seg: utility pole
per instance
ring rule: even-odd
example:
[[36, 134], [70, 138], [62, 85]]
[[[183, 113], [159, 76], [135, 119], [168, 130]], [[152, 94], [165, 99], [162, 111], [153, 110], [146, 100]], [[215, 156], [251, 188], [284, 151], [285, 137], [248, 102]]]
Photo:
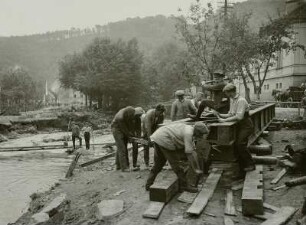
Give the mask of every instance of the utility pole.
[[228, 15], [229, 9], [233, 8], [234, 3], [230, 3], [228, 0], [224, 0], [224, 2], [217, 2], [219, 3], [223, 5], [223, 6], [220, 7], [223, 9], [224, 15], [224, 19], [226, 19]]

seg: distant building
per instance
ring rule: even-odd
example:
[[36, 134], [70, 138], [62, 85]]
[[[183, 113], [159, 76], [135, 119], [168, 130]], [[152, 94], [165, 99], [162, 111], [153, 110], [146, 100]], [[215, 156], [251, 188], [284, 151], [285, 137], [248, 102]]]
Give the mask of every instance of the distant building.
[[[284, 91], [292, 86], [301, 86], [301, 84], [306, 82], [306, 59], [304, 53], [301, 49], [297, 49], [296, 51], [287, 53], [283, 51], [278, 53], [278, 59], [272, 67], [268, 71], [266, 79], [262, 88], [261, 96], [261, 100], [274, 100], [272, 94], [272, 90], [279, 90]], [[288, 0], [286, 3], [286, 16], [289, 17], [292, 22], [293, 26], [293, 30], [297, 33], [296, 38], [297, 43], [301, 44], [306, 46], [306, 2], [303, 0]], [[254, 100], [256, 99], [254, 92], [253, 86], [251, 82], [248, 83], [250, 89], [251, 99]], [[239, 86], [240, 93], [244, 94], [244, 87], [242, 83], [240, 83]]]
[[85, 106], [85, 98], [84, 94], [78, 91], [71, 89], [66, 89], [61, 87], [59, 80], [55, 80], [51, 85], [50, 89], [46, 84], [46, 89], [45, 98], [47, 102], [45, 100], [46, 105], [53, 105], [72, 106], [78, 107], [82, 106]]

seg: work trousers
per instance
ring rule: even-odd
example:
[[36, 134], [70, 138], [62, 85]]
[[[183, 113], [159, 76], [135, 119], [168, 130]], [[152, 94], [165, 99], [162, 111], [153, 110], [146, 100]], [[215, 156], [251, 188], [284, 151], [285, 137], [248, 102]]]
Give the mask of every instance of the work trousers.
[[201, 117], [201, 115], [206, 107], [208, 107], [217, 111], [220, 113], [227, 113], [229, 109], [229, 105], [227, 101], [226, 102], [222, 102], [218, 104], [218, 103], [212, 100], [207, 99], [203, 99], [200, 104], [197, 112], [196, 119], [202, 118]]
[[75, 134], [72, 135], [73, 149], [75, 149], [75, 142], [76, 138], [79, 139], [79, 146], [82, 146], [82, 138], [78, 135], [73, 135]]
[[90, 132], [85, 132], [84, 135], [85, 142], [86, 148], [88, 151], [90, 148]]
[[184, 166], [181, 160], [185, 154], [183, 149], [181, 150], [169, 150], [162, 147], [155, 143], [154, 146], [155, 150], [154, 155], [154, 165], [151, 170], [150, 173], [149, 177], [147, 181], [146, 187], [150, 186], [153, 184], [156, 177], [166, 163], [168, 161], [172, 169], [176, 174], [179, 180], [179, 183], [180, 187], [184, 187], [188, 185], [187, 184], [186, 174], [184, 171]]
[[128, 138], [120, 129], [116, 128], [112, 128], [112, 132], [114, 137], [117, 149], [116, 154], [116, 169], [118, 170], [122, 169], [121, 170], [127, 169], [129, 167], [128, 152], [127, 148]]
[[132, 158], [133, 163], [133, 167], [137, 167], [138, 152], [138, 143], [134, 142], [132, 144], [132, 156], [133, 160]]
[[235, 154], [238, 159], [238, 161], [242, 170], [247, 167], [252, 166], [256, 165], [255, 164], [250, 153], [247, 148], [249, 135], [250, 136], [254, 131], [254, 127], [252, 121], [249, 117], [247, 117], [240, 121], [237, 126], [235, 146]]
[[[149, 152], [150, 146], [148, 145], [144, 145], [144, 151], [143, 149], [144, 153], [144, 161], [146, 166], [149, 166]], [[149, 138], [147, 134], [145, 133], [143, 137], [145, 138], [143, 139], [149, 140]]]

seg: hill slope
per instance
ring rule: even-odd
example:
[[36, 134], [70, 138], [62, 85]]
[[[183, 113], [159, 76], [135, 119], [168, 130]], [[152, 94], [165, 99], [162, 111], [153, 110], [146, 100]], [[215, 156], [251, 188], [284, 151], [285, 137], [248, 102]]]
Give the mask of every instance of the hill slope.
[[[171, 17], [167, 17], [159, 15], [154, 17], [135, 18], [108, 24], [103, 26], [97, 25], [93, 28], [80, 29], [72, 28], [69, 30], [65, 30], [25, 36], [15, 37], [0, 37], [0, 70], [10, 66], [20, 65], [26, 68], [34, 79], [42, 81], [47, 80], [51, 82], [56, 79], [58, 72], [58, 61], [65, 55], [80, 51], [96, 37], [108, 37], [116, 39], [120, 38], [124, 40], [130, 39], [134, 37], [138, 39], [140, 48], [145, 55], [149, 55], [152, 51], [165, 42], [180, 42], [176, 39], [175, 26], [175, 18]], [[268, 15], [273, 17], [277, 15], [278, 10], [284, 11], [284, 0], [250, 0], [248, 1], [235, 4], [234, 10], [240, 13], [249, 12], [253, 13], [250, 23], [256, 30], [268, 17]]]

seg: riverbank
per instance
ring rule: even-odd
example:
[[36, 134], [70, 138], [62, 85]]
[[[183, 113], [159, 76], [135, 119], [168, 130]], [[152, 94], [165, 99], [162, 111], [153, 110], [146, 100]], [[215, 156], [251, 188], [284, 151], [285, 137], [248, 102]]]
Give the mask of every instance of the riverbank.
[[[30, 204], [28, 211], [19, 218], [13, 225], [31, 224], [30, 219], [32, 215], [38, 212], [58, 195], [65, 194], [70, 206], [63, 209], [63, 216], [42, 224], [77, 224], [81, 225], [90, 224], [116, 224], [120, 225], [141, 224], [145, 225], [150, 224], [172, 224], [223, 224], [225, 191], [226, 187], [219, 184], [211, 200], [202, 215], [198, 218], [191, 218], [187, 216], [185, 212], [188, 207], [188, 203], [182, 203], [177, 201], [177, 195], [167, 204], [158, 220], [146, 219], [142, 218], [142, 214], [149, 205], [149, 196], [144, 187], [145, 181], [149, 171], [142, 167], [140, 171], [135, 172], [123, 173], [115, 170], [115, 161], [113, 157], [84, 168], [77, 167], [72, 178], [62, 180], [46, 192], [35, 194]], [[278, 207], [285, 206], [291, 206], [298, 209], [302, 206], [304, 194], [306, 190], [305, 185], [283, 190], [275, 191], [269, 190], [272, 186], [270, 182], [282, 168], [274, 166], [264, 166], [264, 190], [265, 202]], [[279, 155], [284, 154], [283, 149], [288, 142], [303, 146], [306, 146], [306, 139], [304, 134], [304, 130], [298, 131], [294, 131], [282, 129], [281, 131], [271, 132], [268, 138], [273, 145], [274, 150], [273, 155]], [[121, 214], [105, 221], [99, 220], [96, 215], [98, 203], [103, 200], [109, 200], [112, 199], [124, 200], [124, 209]], [[243, 216], [239, 211], [237, 215], [231, 219], [241, 224], [259, 224], [260, 220]], [[234, 201], [237, 209], [241, 206], [241, 190], [234, 192]], [[288, 174], [279, 183], [280, 185], [298, 175]], [[295, 220], [300, 216], [298, 212], [288, 224], [295, 224]], [[143, 160], [143, 153], [139, 155], [140, 165], [144, 165]], [[172, 173], [172, 170], [164, 170], [162, 174]]]

